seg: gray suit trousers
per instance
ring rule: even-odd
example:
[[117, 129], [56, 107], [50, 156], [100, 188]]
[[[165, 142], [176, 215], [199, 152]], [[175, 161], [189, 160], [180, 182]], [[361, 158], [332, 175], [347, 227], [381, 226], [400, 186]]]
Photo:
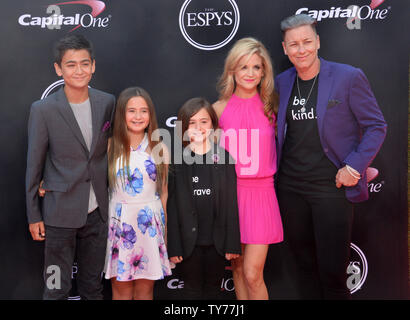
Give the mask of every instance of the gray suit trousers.
[[102, 221], [98, 208], [88, 215], [86, 223], [82, 228], [63, 228], [50, 226], [46, 225], [45, 254], [45, 263], [44, 273], [45, 287], [43, 297], [44, 300], [60, 300], [68, 298], [72, 287], [72, 269], [73, 263], [76, 257], [78, 267], [78, 271], [76, 281], [78, 293], [82, 299], [89, 300], [102, 300], [103, 297], [102, 274], [105, 259], [105, 255], [107, 236], [107, 222]]

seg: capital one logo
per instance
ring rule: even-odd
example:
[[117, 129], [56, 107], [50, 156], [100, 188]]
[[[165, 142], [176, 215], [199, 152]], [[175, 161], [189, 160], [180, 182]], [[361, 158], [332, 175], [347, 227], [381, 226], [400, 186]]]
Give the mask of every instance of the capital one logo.
[[186, 0], [182, 5], [179, 16], [179, 25], [182, 34], [188, 43], [197, 48], [203, 50], [215, 50], [224, 46], [232, 40], [238, 29], [240, 21], [240, 15], [238, 7], [234, 0]]
[[366, 171], [368, 187], [369, 192], [374, 193], [378, 193], [382, 191], [382, 187], [384, 186], [385, 182], [386, 181], [377, 182], [373, 181], [379, 174], [379, 172], [377, 168], [372, 167], [368, 167]]
[[[61, 29], [62, 26], [68, 26], [72, 27], [71, 32], [81, 27], [86, 28], [94, 27], [97, 28], [103, 28], [107, 27], [111, 16], [103, 17], [100, 16], [106, 7], [104, 1], [92, 0], [78, 0], [76, 1], [71, 1], [55, 3], [51, 4], [46, 8], [45, 13], [48, 16], [34, 16], [30, 13], [23, 14], [18, 18], [18, 22], [21, 26], [28, 27], [39, 27], [43, 29]], [[84, 9], [84, 7], [92, 11], [81, 15], [77, 10]], [[63, 9], [72, 12], [71, 8], [75, 9], [75, 13], [67, 14], [65, 11], [63, 15]]]
[[369, 0], [371, 4], [362, 6], [352, 5], [346, 8], [337, 7], [333, 6], [329, 9], [312, 10], [306, 7], [300, 8], [297, 10], [295, 14], [307, 14], [319, 21], [326, 19], [346, 18], [350, 24], [353, 21], [374, 20], [384, 20], [391, 8], [390, 7], [381, 9], [377, 8], [386, 0]]
[[348, 276], [346, 283], [347, 287], [350, 291], [350, 293], [354, 293], [361, 288], [365, 281], [367, 277], [368, 269], [368, 265], [367, 260], [363, 252], [359, 247], [352, 243], [350, 244], [351, 251], [351, 255], [350, 262], [348, 266], [346, 271]]
[[167, 283], [167, 287], [170, 289], [183, 289], [184, 287], [184, 281], [175, 278], [170, 280]]

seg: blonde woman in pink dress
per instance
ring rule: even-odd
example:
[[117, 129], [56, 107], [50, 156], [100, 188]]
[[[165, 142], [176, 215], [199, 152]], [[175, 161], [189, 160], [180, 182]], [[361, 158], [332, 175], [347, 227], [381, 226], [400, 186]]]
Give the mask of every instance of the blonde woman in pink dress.
[[268, 293], [263, 276], [263, 272], [269, 245], [283, 241], [283, 229], [277, 200], [274, 188], [274, 175], [276, 171], [275, 118], [274, 107], [278, 106], [274, 89], [273, 70], [272, 65], [268, 52], [262, 43], [252, 38], [245, 38], [236, 42], [230, 51], [225, 61], [224, 71], [220, 79], [219, 86], [220, 98], [213, 106], [219, 118], [219, 124], [223, 132], [221, 139], [221, 143], [236, 160], [237, 188], [242, 251], [242, 255], [232, 262], [234, 284], [237, 299], [243, 300], [254, 299], [260, 300], [268, 299]]

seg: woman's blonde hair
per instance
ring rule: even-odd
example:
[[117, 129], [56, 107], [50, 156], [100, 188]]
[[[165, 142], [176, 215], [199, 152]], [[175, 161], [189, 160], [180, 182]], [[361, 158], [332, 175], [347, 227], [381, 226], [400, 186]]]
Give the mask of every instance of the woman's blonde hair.
[[261, 42], [253, 38], [249, 37], [238, 40], [230, 50], [225, 60], [224, 70], [218, 82], [219, 100], [228, 100], [234, 92], [236, 88], [236, 84], [234, 78], [234, 74], [242, 57], [247, 56], [251, 57], [253, 54], [257, 54], [262, 60], [263, 75], [260, 83], [258, 86], [258, 91], [261, 99], [264, 104], [264, 112], [269, 121], [273, 123], [274, 116], [277, 112], [278, 101], [278, 97], [274, 88], [273, 69], [271, 59], [267, 50]]

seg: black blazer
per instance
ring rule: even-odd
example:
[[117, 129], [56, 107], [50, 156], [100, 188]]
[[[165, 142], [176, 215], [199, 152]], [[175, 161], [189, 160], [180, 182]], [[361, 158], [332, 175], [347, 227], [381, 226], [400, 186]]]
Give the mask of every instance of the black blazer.
[[[170, 165], [168, 188], [167, 214], [168, 220], [167, 225], [168, 231], [167, 235], [168, 243], [168, 257], [181, 256], [185, 259], [190, 256], [196, 243], [198, 230], [198, 221], [194, 206], [192, 182], [192, 166], [183, 161], [183, 164], [175, 165]], [[219, 254], [224, 255], [228, 253], [241, 254], [240, 236], [238, 210], [237, 197], [236, 175], [234, 162], [227, 151], [220, 147], [215, 145], [216, 154], [212, 172], [212, 180], [214, 184], [214, 204], [210, 204], [210, 208], [216, 208], [213, 235], [214, 244]]]

